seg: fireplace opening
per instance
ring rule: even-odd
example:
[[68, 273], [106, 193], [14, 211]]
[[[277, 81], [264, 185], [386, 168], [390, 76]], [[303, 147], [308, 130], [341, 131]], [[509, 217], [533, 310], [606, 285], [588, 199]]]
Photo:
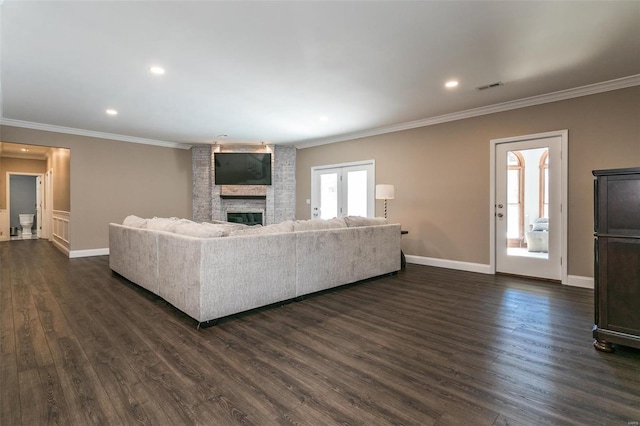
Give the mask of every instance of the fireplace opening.
[[263, 225], [263, 212], [227, 212], [227, 222], [239, 223], [251, 226], [256, 225]]

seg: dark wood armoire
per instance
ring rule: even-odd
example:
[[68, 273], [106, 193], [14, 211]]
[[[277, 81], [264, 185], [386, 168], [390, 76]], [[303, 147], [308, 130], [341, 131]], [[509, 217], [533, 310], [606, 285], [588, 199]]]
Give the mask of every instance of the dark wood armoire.
[[612, 344], [616, 344], [640, 348], [640, 168], [601, 170], [592, 171], [595, 178], [595, 210], [594, 214], [595, 228], [595, 324], [593, 328], [594, 344], [596, 349], [609, 352], [613, 350]]

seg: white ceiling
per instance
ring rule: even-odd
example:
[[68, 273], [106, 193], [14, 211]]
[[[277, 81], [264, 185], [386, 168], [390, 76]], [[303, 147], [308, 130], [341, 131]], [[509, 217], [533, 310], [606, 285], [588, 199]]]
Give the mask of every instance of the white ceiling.
[[[182, 1], [4, 1], [1, 6], [1, 65], [2, 123], [46, 129], [61, 126], [65, 131], [96, 132], [122, 136], [123, 140], [180, 143], [243, 142], [294, 143], [299, 146], [329, 142], [387, 130], [450, 114], [624, 78], [628, 85], [640, 84], [640, 2], [511, 2], [281, 1], [186, 2]], [[150, 75], [149, 66], [157, 64], [167, 68], [164, 76]], [[475, 87], [500, 81], [505, 85], [481, 92]], [[449, 78], [461, 81], [456, 89], [443, 88]], [[120, 111], [115, 117], [105, 115], [107, 107]]]

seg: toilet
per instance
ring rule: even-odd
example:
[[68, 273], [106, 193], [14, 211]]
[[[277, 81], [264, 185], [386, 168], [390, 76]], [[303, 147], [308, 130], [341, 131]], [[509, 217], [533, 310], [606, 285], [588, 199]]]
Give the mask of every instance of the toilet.
[[32, 228], [33, 224], [34, 214], [19, 214], [19, 218], [20, 224], [22, 228], [22, 237], [25, 238], [25, 237], [30, 238], [32, 235]]

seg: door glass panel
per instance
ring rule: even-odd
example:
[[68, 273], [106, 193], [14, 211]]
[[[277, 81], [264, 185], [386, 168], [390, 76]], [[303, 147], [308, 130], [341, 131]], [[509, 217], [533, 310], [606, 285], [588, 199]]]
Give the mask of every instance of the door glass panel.
[[544, 163], [543, 155], [547, 155], [546, 147], [508, 152], [507, 170], [507, 221], [508, 255], [542, 258], [548, 258], [548, 241], [549, 237], [548, 216], [548, 168], [539, 166]]
[[507, 235], [509, 239], [514, 239], [516, 240], [520, 238], [520, 213], [521, 209], [520, 178], [521, 174], [519, 169], [508, 170], [507, 193], [507, 203], [508, 207], [507, 212]]
[[351, 216], [358, 216], [367, 217], [367, 170], [360, 170], [358, 171], [351, 171], [347, 173], [347, 214]]
[[324, 174], [320, 175], [320, 215], [321, 219], [330, 219], [338, 217], [338, 173], [331, 173], [329, 174]]

